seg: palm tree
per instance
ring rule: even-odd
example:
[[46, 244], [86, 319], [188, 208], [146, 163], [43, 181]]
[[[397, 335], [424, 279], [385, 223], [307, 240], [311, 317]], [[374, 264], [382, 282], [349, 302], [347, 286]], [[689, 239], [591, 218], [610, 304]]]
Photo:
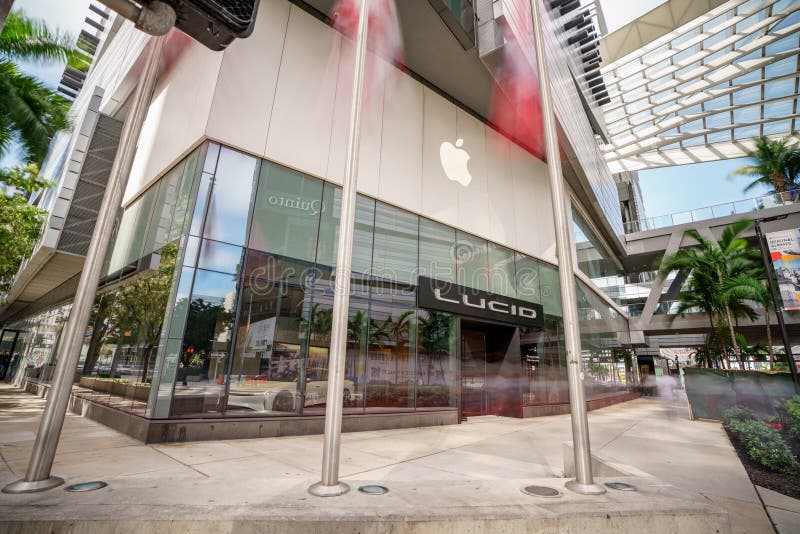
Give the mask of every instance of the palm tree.
[[753, 164], [744, 166], [733, 172], [732, 176], [748, 176], [756, 178], [745, 188], [746, 192], [760, 184], [771, 185], [776, 193], [781, 193], [796, 184], [800, 170], [800, 152], [796, 145], [791, 145], [792, 136], [777, 140], [771, 139], [762, 136], [758, 138], [754, 149], [748, 152], [747, 156], [753, 160]]
[[757, 317], [756, 312], [741, 299], [725, 293], [722, 289], [723, 282], [736, 276], [745, 274], [752, 275], [758, 267], [758, 257], [756, 253], [740, 235], [753, 224], [751, 220], [743, 219], [726, 227], [720, 240], [716, 241], [705, 238], [696, 230], [688, 230], [685, 234], [696, 240], [699, 246], [680, 250], [673, 255], [662, 259], [659, 275], [664, 276], [675, 270], [686, 276], [689, 291], [680, 294], [677, 315], [682, 315], [694, 307], [701, 309], [709, 318], [712, 328], [718, 316], [727, 327], [733, 352], [742, 365], [741, 352], [735, 337], [734, 319], [740, 316]]
[[36, 79], [23, 73], [16, 64], [20, 61], [38, 63], [64, 61], [84, 72], [88, 65], [87, 58], [73, 48], [70, 37], [51, 30], [41, 21], [28, 18], [20, 10], [10, 13], [0, 36], [0, 125], [0, 157], [4, 156], [13, 141], [18, 141], [24, 152], [22, 159], [40, 164], [47, 152], [50, 140], [57, 131], [65, 129], [69, 126], [68, 113], [70, 102], [55, 91], [46, 87]]
[[770, 319], [770, 310], [773, 306], [771, 295], [763, 280], [765, 275], [762, 268], [761, 272], [762, 276], [739, 275], [726, 280], [721, 286], [725, 298], [729, 298], [744, 299], [756, 302], [764, 307], [764, 312], [767, 340], [767, 350], [769, 355], [770, 369], [772, 369], [774, 364], [774, 351], [772, 339]]

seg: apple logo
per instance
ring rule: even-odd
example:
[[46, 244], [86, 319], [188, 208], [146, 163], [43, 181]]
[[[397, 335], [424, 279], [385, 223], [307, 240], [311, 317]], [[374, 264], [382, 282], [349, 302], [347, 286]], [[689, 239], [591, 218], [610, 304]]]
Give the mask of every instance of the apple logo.
[[472, 176], [468, 169], [468, 163], [470, 156], [467, 151], [460, 148], [464, 142], [460, 137], [456, 142], [455, 145], [448, 141], [443, 142], [440, 146], [440, 159], [442, 167], [448, 179], [459, 183], [466, 188], [472, 182]]

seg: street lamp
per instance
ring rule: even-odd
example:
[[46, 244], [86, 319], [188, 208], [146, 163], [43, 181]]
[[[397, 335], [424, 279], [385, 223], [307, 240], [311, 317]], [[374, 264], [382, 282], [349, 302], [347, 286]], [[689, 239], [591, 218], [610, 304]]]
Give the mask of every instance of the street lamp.
[[[773, 269], [772, 264], [761, 227], [761, 222], [770, 222], [780, 220], [787, 218], [787, 214], [777, 216], [755, 219], [755, 230], [760, 249], [773, 304], [775, 310], [785, 352], [796, 393], [800, 394], [800, 384], [798, 381], [798, 374], [794, 357], [783, 317], [782, 308], [779, 301], [775, 285]], [[769, 309], [765, 309], [765, 313], [769, 313]]]

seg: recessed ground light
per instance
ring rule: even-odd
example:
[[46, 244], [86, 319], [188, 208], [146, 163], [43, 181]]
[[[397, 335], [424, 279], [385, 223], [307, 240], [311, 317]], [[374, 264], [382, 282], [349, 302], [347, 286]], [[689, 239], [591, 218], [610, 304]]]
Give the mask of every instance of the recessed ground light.
[[359, 487], [358, 490], [363, 493], [371, 495], [381, 495], [385, 494], [389, 492], [389, 488], [379, 485], [365, 485]]
[[544, 486], [532, 485], [521, 488], [522, 492], [528, 495], [540, 497], [555, 498], [560, 497], [561, 493], [557, 490], [553, 488]]
[[604, 484], [609, 488], [620, 491], [636, 491], [635, 486], [626, 483], [618, 482], [608, 482]]
[[108, 484], [102, 481], [93, 481], [87, 482], [74, 484], [66, 487], [64, 491], [73, 492], [83, 492], [97, 490], [106, 487]]

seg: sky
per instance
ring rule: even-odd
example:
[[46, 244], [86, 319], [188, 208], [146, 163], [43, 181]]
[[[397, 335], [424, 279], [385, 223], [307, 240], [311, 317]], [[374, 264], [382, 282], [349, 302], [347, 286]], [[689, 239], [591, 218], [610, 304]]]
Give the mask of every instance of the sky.
[[[13, 9], [21, 9], [30, 17], [43, 19], [53, 31], [57, 28], [60, 32], [69, 34], [75, 40], [83, 27], [83, 22], [88, 10], [89, 0], [16, 0], [13, 4]], [[54, 89], [58, 86], [65, 64], [60, 62], [54, 62], [45, 64], [20, 64], [21, 69], [28, 74], [34, 76], [47, 86]], [[4, 158], [0, 158], [0, 167], [13, 166], [21, 163], [12, 147]]]
[[[648, 217], [678, 212], [757, 196], [766, 192], [766, 188], [756, 189], [747, 194], [742, 193], [748, 179], [731, 180], [727, 177], [731, 172], [743, 164], [743, 160], [724, 161], [651, 170], [640, 172], [640, 181], [645, 204], [645, 211]], [[75, 37], [80, 33], [90, 0], [16, 0], [13, 7], [22, 9], [30, 16], [42, 18], [52, 27], [68, 33]], [[600, 0], [609, 31], [613, 31], [660, 5], [667, 0]], [[49, 66], [37, 65], [24, 65], [23, 69], [53, 88], [57, 87], [64, 65], [54, 64]], [[13, 157], [8, 156], [0, 162], [0, 166], [12, 165], [17, 163]]]

